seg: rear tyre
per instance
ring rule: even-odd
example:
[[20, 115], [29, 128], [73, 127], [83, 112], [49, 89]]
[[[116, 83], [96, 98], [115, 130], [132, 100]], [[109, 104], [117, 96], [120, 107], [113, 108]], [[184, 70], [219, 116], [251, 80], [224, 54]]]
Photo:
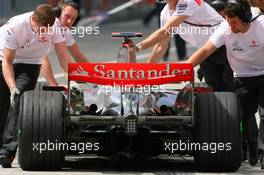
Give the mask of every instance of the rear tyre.
[[[194, 87], [197, 88], [211, 88], [207, 83], [203, 82], [196, 82], [195, 84], [194, 82]], [[192, 86], [192, 85], [190, 82], [188, 85], [187, 83], [185, 87], [187, 88], [191, 88]]]
[[66, 109], [65, 100], [62, 93], [58, 92], [46, 91], [38, 91], [29, 91], [25, 92], [22, 99], [21, 99], [19, 115], [19, 136], [18, 134], [19, 142], [19, 164], [23, 170], [57, 170], [61, 168], [64, 158], [64, 152], [62, 148], [56, 148], [56, 144], [64, 143], [65, 133], [65, 113]]
[[234, 93], [228, 92], [217, 92], [211, 93], [197, 94], [196, 105], [196, 124], [195, 128], [196, 138], [196, 142], [203, 146], [195, 153], [195, 160], [197, 165], [201, 170], [206, 171], [236, 171], [241, 165], [241, 143], [240, 122], [240, 118], [239, 103], [237, 97]]
[[47, 82], [39, 81], [38, 81], [36, 85], [35, 90], [40, 91], [44, 90], [43, 89], [43, 86], [48, 86], [48, 83]]

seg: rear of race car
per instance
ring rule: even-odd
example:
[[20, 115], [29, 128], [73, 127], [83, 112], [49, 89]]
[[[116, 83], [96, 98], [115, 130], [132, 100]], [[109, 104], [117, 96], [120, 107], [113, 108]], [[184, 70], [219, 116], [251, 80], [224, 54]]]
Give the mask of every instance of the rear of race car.
[[69, 90], [63, 95], [58, 88], [34, 91], [25, 93], [20, 107], [19, 160], [20, 166], [25, 170], [52, 170], [61, 168], [65, 154], [84, 154], [102, 156], [110, 158], [116, 158], [120, 156], [131, 158], [138, 156], [146, 158], [152, 158], [163, 154], [175, 156], [186, 155], [193, 157], [196, 164], [201, 170], [210, 171], [235, 171], [241, 166], [241, 148], [240, 115], [239, 104], [236, 96], [230, 92], [212, 92], [212, 89], [201, 84], [194, 83], [193, 65], [184, 63], [151, 64], [131, 63], [75, 63], [69, 65], [68, 84]]
[[[188, 137], [191, 127], [186, 132], [181, 128], [185, 125], [193, 126], [193, 88], [190, 88], [183, 94], [180, 89], [172, 89], [168, 90], [160, 85], [185, 81], [193, 83], [193, 69], [191, 65], [187, 64], [158, 64], [156, 65], [144, 64], [74, 64], [69, 67], [70, 72], [69, 77], [70, 85], [72, 81], [78, 82], [78, 88], [72, 87], [69, 95], [70, 123], [80, 129], [80, 137], [89, 142], [94, 141], [100, 145], [100, 149], [95, 151], [96, 155], [109, 156], [126, 155], [129, 157], [136, 155], [140, 155], [148, 157], [158, 156], [159, 154], [170, 153], [170, 151], [165, 149], [165, 141], [178, 140], [185, 134], [185, 139], [193, 139]], [[73, 94], [78, 89], [82, 100], [77, 102]], [[74, 134], [70, 139], [75, 139]], [[82, 110], [79, 106], [83, 106]]]

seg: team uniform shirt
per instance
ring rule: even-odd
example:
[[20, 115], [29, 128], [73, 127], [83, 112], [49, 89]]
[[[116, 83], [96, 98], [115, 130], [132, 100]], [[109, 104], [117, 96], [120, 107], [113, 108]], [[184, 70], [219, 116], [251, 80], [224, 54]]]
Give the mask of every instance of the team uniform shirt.
[[72, 32], [67, 32], [65, 35], [65, 43], [67, 47], [69, 47], [75, 44], [75, 40], [72, 34], [70, 33]]
[[217, 13], [212, 7], [202, 0], [178, 0], [177, 4], [176, 5], [176, 10], [170, 10], [168, 4], [165, 6], [161, 13], [160, 20], [161, 18], [161, 27], [163, 27], [170, 17], [175, 16], [188, 16], [188, 17], [180, 26], [176, 28], [177, 32], [182, 38], [193, 46], [197, 48], [199, 48], [205, 44], [211, 35], [216, 29], [220, 24], [220, 23], [224, 21], [224, 18]]
[[[34, 32], [30, 25], [30, 16], [32, 16], [33, 12], [29, 12], [12, 18], [4, 25], [0, 29], [0, 61], [4, 60], [3, 59], [3, 49], [6, 48], [16, 50], [16, 55], [13, 63], [34, 64], [41, 64], [44, 56], [50, 53], [51, 47], [53, 43], [60, 43], [66, 40], [60, 32], [48, 32], [44, 34], [40, 37], [37, 33]], [[58, 29], [53, 29], [56, 30]]]
[[60, 31], [65, 39], [65, 45], [68, 47], [72, 46], [75, 42], [75, 40], [73, 36], [74, 35], [72, 35], [70, 30], [66, 28], [63, 28], [63, 27], [58, 19], [55, 21], [54, 27], [58, 29], [59, 29], [59, 33]]
[[248, 31], [244, 33], [232, 33], [230, 28], [227, 22], [223, 23], [221, 29], [218, 30], [211, 36], [210, 41], [218, 48], [222, 46], [222, 45], [226, 45], [227, 51], [227, 56], [231, 67], [234, 72], [236, 77], [251, 77], [255, 76], [264, 75], [264, 40], [263, 36], [264, 26], [264, 15], [260, 16], [252, 22], [251, 21], [250, 27]]

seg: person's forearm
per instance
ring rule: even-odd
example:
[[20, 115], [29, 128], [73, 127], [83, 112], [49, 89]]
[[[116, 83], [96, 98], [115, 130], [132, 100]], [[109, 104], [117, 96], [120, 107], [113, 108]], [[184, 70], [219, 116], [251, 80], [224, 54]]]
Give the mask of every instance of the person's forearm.
[[68, 73], [68, 64], [72, 62], [68, 52], [67, 51], [67, 47], [66, 47], [64, 42], [62, 43], [60, 43], [54, 44], [54, 46], [57, 56], [59, 62], [61, 67], [65, 73]]
[[13, 61], [15, 57], [17, 51], [6, 48], [4, 48], [3, 50], [3, 54], [2, 69], [3, 75], [6, 82], [10, 90], [11, 93], [16, 86], [14, 70], [13, 65]]
[[158, 30], [152, 34], [146, 39], [139, 44], [141, 44], [141, 48], [142, 50], [147, 49], [155, 45], [160, 42], [164, 39], [170, 36], [170, 33], [168, 32], [167, 31], [165, 28], [162, 28]]
[[[185, 62], [190, 63], [191, 63], [195, 66], [201, 63], [209, 56], [217, 49], [209, 40], [204, 46], [197, 51]], [[220, 57], [219, 59], [221, 59]]]
[[72, 62], [72, 61], [69, 56], [68, 54], [63, 55], [65, 56], [59, 57], [59, 62], [61, 67], [65, 73], [68, 73], [68, 64]]
[[160, 42], [167, 38], [169, 38], [172, 34], [174, 30], [174, 28], [179, 26], [184, 20], [188, 18], [188, 16], [172, 16], [165, 24], [162, 28], [158, 29], [157, 31], [152, 34], [146, 39], [140, 43], [140, 49], [142, 49], [143, 50], [155, 45]]
[[16, 87], [16, 84], [15, 79], [13, 66], [12, 62], [7, 61], [4, 59], [2, 63], [2, 67], [3, 75], [7, 85], [8, 85], [10, 92]]
[[71, 50], [69, 50], [71, 54], [76, 62], [89, 62], [85, 55], [79, 50], [77, 50], [77, 51], [72, 53]]
[[76, 62], [80, 62], [84, 63], [85, 62], [89, 62], [89, 61], [86, 57], [85, 55], [80, 52], [76, 55], [74, 56], [73, 57], [75, 61]]
[[155, 45], [150, 56], [148, 60], [148, 63], [156, 63], [160, 61], [160, 60], [165, 54], [168, 48], [168, 44], [164, 45], [163, 45], [160, 43], [159, 43]]
[[89, 61], [86, 57], [81, 51], [76, 43], [74, 44], [73, 45], [68, 47], [68, 49], [70, 53], [76, 62], [89, 62]]
[[49, 57], [45, 57], [43, 60], [43, 62], [41, 68], [41, 72], [44, 77], [47, 81], [50, 86], [57, 86], [58, 84], [54, 76], [52, 69], [52, 67], [48, 58]]
[[84, 56], [80, 56], [73, 59], [77, 62], [86, 62], [86, 63], [90, 61], [83, 55]]
[[204, 50], [206, 49], [200, 49], [192, 55], [187, 61], [187, 63], [190, 63], [194, 65], [195, 66], [203, 62], [208, 56], [208, 53]]

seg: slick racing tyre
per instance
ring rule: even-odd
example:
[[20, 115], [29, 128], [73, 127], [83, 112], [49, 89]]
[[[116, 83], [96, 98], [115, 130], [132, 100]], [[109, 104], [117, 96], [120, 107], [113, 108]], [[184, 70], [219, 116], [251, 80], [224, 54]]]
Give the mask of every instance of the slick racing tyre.
[[48, 83], [47, 82], [39, 81], [38, 81], [34, 90], [37, 91], [42, 91], [43, 90], [43, 86], [48, 86]]
[[[207, 83], [203, 82], [196, 82], [195, 84], [194, 82], [194, 87], [197, 88], [211, 88]], [[192, 85], [190, 82], [188, 85], [187, 83], [185, 87], [187, 88], [191, 88], [192, 86]]]
[[217, 92], [213, 93], [207, 93], [197, 94], [195, 110], [195, 115], [196, 119], [195, 126], [195, 133], [196, 143], [199, 143], [200, 147], [196, 150], [195, 159], [198, 168], [203, 171], [236, 171], [240, 167], [241, 163], [241, 144], [240, 121], [240, 106], [237, 97], [234, 93], [228, 92]]
[[56, 144], [64, 143], [66, 123], [65, 116], [66, 106], [65, 100], [61, 92], [45, 91], [38, 91], [28, 91], [24, 93], [23, 97], [20, 102], [19, 119], [19, 132], [18, 136], [19, 142], [19, 164], [23, 170], [55, 170], [60, 169], [64, 160], [64, 150], [56, 147]]

